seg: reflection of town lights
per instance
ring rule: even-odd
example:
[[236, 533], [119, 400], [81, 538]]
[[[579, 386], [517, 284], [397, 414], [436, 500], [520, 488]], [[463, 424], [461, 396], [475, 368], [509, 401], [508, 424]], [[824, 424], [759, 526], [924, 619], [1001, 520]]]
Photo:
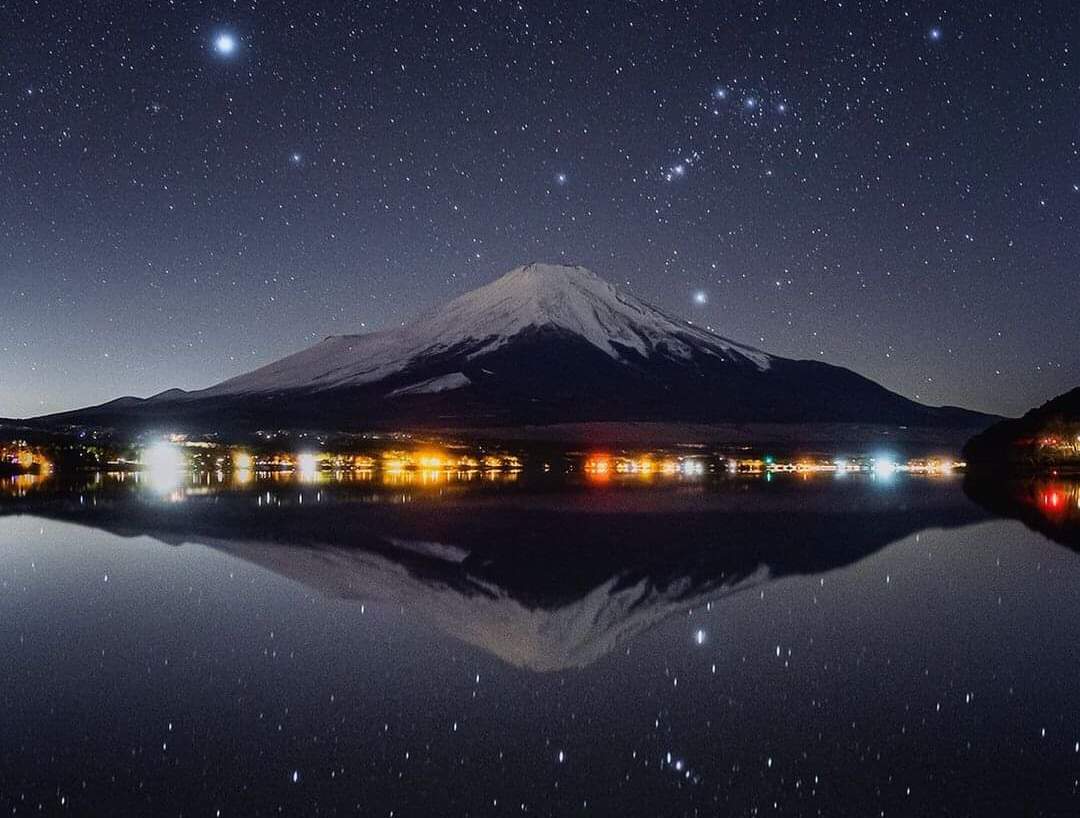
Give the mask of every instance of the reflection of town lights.
[[242, 471], [250, 471], [253, 466], [253, 459], [251, 455], [245, 452], [235, 452], [232, 457], [232, 462], [234, 469]]
[[1064, 510], [1066, 506], [1066, 492], [1058, 487], [1051, 487], [1040, 494], [1040, 503], [1044, 511], [1054, 513], [1059, 512]]

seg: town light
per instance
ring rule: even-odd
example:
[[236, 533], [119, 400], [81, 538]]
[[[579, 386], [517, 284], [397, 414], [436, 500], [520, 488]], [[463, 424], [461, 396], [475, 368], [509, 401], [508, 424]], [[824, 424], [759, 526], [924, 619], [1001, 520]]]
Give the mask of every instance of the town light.
[[141, 464], [149, 471], [153, 473], [178, 473], [186, 469], [186, 459], [178, 446], [162, 440], [154, 443], [142, 451]]
[[873, 470], [875, 474], [882, 476], [892, 476], [897, 470], [897, 465], [893, 458], [887, 455], [882, 455], [874, 458], [873, 465]]
[[437, 470], [442, 468], [444, 464], [444, 459], [438, 452], [421, 452], [418, 457], [418, 464], [422, 470]]
[[319, 466], [319, 462], [318, 458], [315, 454], [308, 452], [298, 454], [296, 461], [296, 465], [301, 477], [306, 479], [313, 478], [317, 473]]
[[141, 464], [148, 473], [150, 485], [155, 490], [161, 492], [167, 492], [176, 486], [180, 481], [181, 475], [187, 468], [187, 460], [181, 448], [165, 440], [161, 440], [152, 444], [142, 451], [140, 459]]

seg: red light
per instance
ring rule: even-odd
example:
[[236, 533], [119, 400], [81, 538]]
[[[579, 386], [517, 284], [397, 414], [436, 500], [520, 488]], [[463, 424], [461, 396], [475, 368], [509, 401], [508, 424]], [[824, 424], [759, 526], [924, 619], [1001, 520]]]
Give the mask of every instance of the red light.
[[612, 463], [610, 457], [604, 454], [590, 456], [585, 462], [584, 469], [590, 479], [597, 482], [605, 482], [610, 480], [613, 469]]
[[1060, 513], [1066, 508], [1067, 493], [1059, 487], [1052, 487], [1039, 494], [1039, 505], [1046, 513]]

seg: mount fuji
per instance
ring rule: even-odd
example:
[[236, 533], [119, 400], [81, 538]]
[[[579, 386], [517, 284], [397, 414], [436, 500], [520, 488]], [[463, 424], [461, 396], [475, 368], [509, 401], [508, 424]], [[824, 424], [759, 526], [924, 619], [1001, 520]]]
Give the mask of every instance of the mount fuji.
[[87, 424], [117, 428], [143, 428], [164, 423], [175, 429], [222, 429], [296, 428], [350, 431], [388, 427], [471, 428], [598, 422], [877, 424], [971, 430], [985, 427], [993, 418], [953, 407], [930, 407], [905, 398], [847, 369], [821, 362], [778, 358], [670, 315], [620, 290], [585, 268], [530, 263], [457, 298], [402, 327], [367, 334], [332, 336], [309, 348], [201, 391], [170, 390], [147, 399], [128, 398], [47, 418], [50, 422]]

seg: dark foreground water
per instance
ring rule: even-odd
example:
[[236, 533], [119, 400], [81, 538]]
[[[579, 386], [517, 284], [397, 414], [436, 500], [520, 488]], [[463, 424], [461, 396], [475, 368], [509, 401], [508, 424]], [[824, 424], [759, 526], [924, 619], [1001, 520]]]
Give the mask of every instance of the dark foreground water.
[[0, 811], [13, 814], [481, 816], [512, 815], [1071, 815], [1080, 811], [1080, 558], [1073, 548], [1080, 491], [1057, 481], [965, 494], [960, 479], [890, 478], [727, 480], [657, 486], [447, 485], [257, 481], [224, 492], [215, 482], [177, 490], [102, 481], [64, 490], [7, 484], [0, 508]]

